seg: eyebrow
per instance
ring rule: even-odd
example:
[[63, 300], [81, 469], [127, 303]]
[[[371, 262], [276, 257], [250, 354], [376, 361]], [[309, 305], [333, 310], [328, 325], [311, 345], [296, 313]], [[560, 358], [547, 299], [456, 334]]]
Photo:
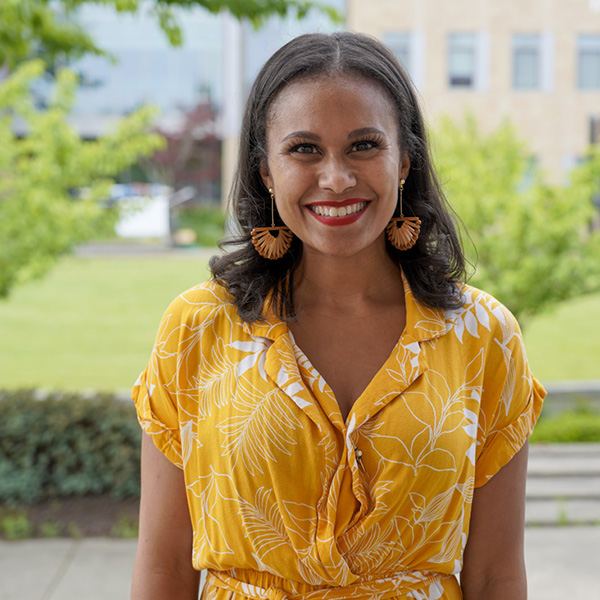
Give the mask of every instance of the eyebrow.
[[[321, 141], [321, 137], [318, 135], [309, 131], [295, 131], [285, 136], [281, 141], [281, 143], [294, 138], [301, 138], [314, 141]], [[376, 127], [365, 127], [363, 128], [357, 129], [350, 132], [347, 137], [351, 139], [368, 134], [377, 134], [385, 137], [385, 133]]]

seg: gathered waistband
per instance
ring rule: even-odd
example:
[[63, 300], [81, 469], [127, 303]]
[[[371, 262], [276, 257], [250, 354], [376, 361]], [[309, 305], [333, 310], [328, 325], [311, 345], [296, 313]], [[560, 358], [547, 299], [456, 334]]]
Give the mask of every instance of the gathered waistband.
[[330, 587], [316, 588], [312, 586], [304, 586], [311, 589], [301, 590], [296, 589], [290, 590], [283, 589], [283, 580], [269, 573], [248, 570], [236, 571], [236, 576], [244, 576], [240, 580], [228, 572], [208, 570], [206, 585], [224, 589], [254, 600], [342, 600], [375, 596], [381, 600], [414, 590], [418, 590], [426, 586], [452, 576], [445, 574], [426, 571], [408, 571], [398, 572], [379, 579], [364, 580], [357, 583], [341, 587]]

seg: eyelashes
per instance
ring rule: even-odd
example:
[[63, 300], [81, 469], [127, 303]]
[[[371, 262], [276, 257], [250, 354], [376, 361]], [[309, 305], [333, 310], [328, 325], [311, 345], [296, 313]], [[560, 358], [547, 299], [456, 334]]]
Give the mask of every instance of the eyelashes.
[[[378, 136], [369, 136], [353, 141], [350, 147], [350, 152], [362, 152], [374, 149], [384, 147], [384, 139]], [[285, 148], [285, 153], [294, 154], [302, 154], [311, 155], [319, 152], [319, 146], [312, 142], [305, 142], [298, 140], [292, 140]]]

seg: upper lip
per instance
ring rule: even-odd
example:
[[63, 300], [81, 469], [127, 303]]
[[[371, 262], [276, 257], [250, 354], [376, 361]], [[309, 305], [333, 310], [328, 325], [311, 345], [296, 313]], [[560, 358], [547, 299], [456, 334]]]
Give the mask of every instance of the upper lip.
[[351, 198], [341, 201], [318, 201], [307, 203], [307, 206], [316, 206], [341, 207], [348, 206], [365, 202], [368, 202], [368, 200], [361, 198]]

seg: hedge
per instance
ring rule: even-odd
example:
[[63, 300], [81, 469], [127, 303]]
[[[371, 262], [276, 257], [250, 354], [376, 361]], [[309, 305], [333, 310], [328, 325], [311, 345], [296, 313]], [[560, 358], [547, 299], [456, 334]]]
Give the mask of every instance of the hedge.
[[[109, 394], [99, 394], [86, 398], [80, 394], [50, 393], [42, 400], [34, 390], [0, 391], [0, 504], [32, 504], [42, 501], [71, 496], [107, 493], [118, 498], [139, 496], [140, 490], [139, 476], [141, 431], [136, 418], [133, 403]], [[547, 417], [542, 416], [533, 433], [532, 442], [600, 442], [600, 414], [581, 408], [575, 411]]]
[[586, 411], [578, 412], [566, 412], [553, 416], [540, 419], [533, 432], [531, 439], [532, 443], [540, 442], [555, 443], [596, 442], [600, 442], [600, 414]]
[[140, 496], [140, 479], [139, 475], [141, 431], [136, 418], [133, 404], [108, 394], [100, 394], [87, 398], [77, 394], [51, 393], [40, 401], [33, 390], [0, 391], [0, 504], [31, 504], [60, 497], [107, 493], [119, 498]]

